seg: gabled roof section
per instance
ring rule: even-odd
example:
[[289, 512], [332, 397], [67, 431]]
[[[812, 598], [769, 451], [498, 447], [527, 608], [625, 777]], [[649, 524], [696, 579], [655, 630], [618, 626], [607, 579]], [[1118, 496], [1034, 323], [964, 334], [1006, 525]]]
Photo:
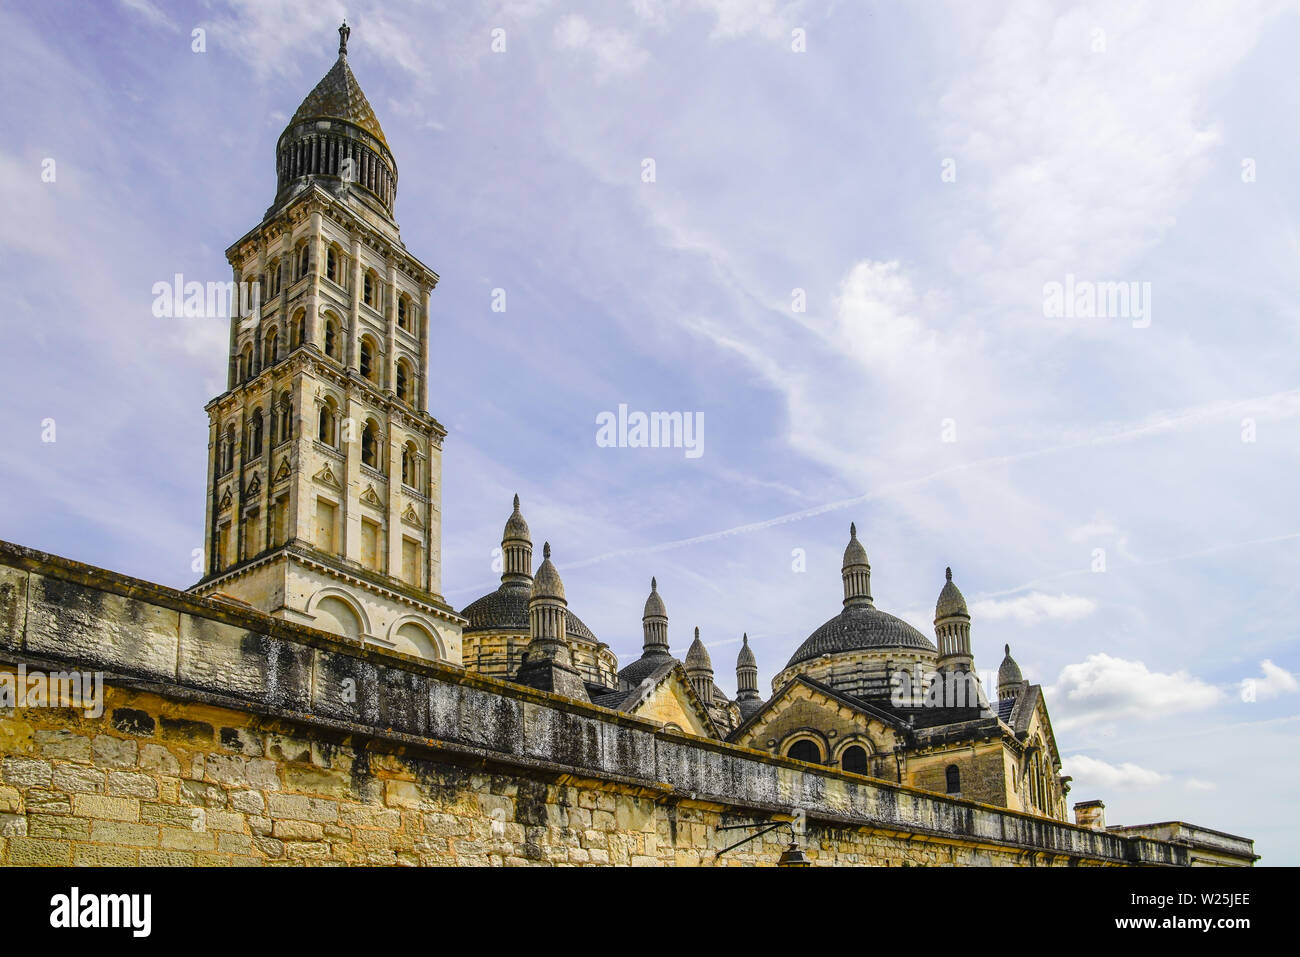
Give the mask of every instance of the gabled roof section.
[[792, 678], [758, 709], [744, 719], [728, 737], [729, 741], [737, 741], [777, 705], [788, 698], [791, 690], [799, 685], [803, 685], [837, 704], [858, 712], [891, 728], [900, 734], [911, 737], [912, 732], [907, 724], [891, 713], [862, 699], [839, 692], [827, 685], [799, 673]]
[[629, 689], [615, 691], [593, 698], [593, 704], [630, 714], [638, 714], [664, 684], [675, 680], [680, 687], [680, 693], [688, 702], [709, 736], [720, 740], [723, 736], [703, 702], [695, 691], [681, 663], [671, 657], [664, 657], [662, 665], [647, 674], [635, 685]]

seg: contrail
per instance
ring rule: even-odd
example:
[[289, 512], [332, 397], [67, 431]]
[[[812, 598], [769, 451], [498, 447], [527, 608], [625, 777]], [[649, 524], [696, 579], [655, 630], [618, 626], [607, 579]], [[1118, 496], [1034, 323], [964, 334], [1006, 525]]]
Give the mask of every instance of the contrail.
[[[1255, 408], [1281, 418], [1300, 414], [1300, 388], [1241, 400], [1226, 400], [1172, 412], [1159, 412], [1139, 422], [1069, 442], [955, 464], [923, 475], [885, 485], [878, 490], [726, 529], [661, 543], [614, 550], [557, 566], [565, 570], [577, 569], [619, 558], [657, 553], [759, 531], [886, 498], [897, 493], [953, 474], [1028, 460], [1083, 448], [1108, 445], [1145, 436], [1170, 432], [1189, 424]], [[1005, 595], [1041, 583], [1080, 573], [1072, 571], [987, 596]], [[492, 582], [447, 592], [453, 594], [491, 588]], [[1246, 543], [1236, 543], [1212, 548], [1232, 548], [1247, 544], [1262, 544], [1275, 539]], [[1187, 555], [1164, 559], [1171, 562]], [[1282, 536], [1279, 541], [1295, 536]]]

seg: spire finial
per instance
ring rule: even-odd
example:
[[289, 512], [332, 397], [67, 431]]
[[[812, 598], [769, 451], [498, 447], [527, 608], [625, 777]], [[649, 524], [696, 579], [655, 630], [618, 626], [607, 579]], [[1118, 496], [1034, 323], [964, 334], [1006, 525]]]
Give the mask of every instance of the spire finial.
[[850, 531], [851, 539], [856, 539], [856, 524], [853, 522], [851, 522]]
[[946, 580], [950, 582], [952, 581], [952, 572], [951, 567], [946, 567]]
[[742, 633], [742, 645], [747, 647], [747, 633]]
[[657, 590], [657, 582], [656, 578], [652, 576], [652, 583], [651, 581], [652, 592]]
[[1004, 652], [1007, 657], [1010, 657], [1010, 652], [1009, 643], [1004, 645]]
[[694, 630], [694, 637], [698, 640], [700, 636], [700, 630], [697, 625]]
[[338, 29], [339, 37], [340, 35], [339, 52], [340, 57], [347, 55], [347, 44], [350, 33], [350, 29], [344, 20]]
[[551, 550], [549, 542], [544, 542], [543, 554], [544, 560], [549, 560], [551, 554]]
[[515, 511], [519, 511], [520, 507], [520, 502], [519, 495], [516, 493], [513, 498], [513, 507]]

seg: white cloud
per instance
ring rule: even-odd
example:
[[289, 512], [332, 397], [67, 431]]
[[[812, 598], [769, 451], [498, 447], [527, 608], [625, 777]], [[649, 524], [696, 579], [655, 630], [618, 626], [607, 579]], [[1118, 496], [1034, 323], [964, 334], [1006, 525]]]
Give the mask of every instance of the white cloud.
[[1246, 679], [1241, 684], [1243, 699], [1248, 700], [1264, 700], [1300, 690], [1300, 683], [1293, 674], [1267, 659], [1261, 662], [1262, 677]]
[[554, 34], [556, 42], [561, 49], [580, 52], [589, 56], [593, 62], [597, 81], [602, 82], [612, 77], [635, 72], [645, 65], [649, 56], [630, 35], [616, 29], [595, 27], [580, 15], [570, 14], [562, 19], [556, 26]]
[[178, 29], [171, 19], [161, 10], [149, 0], [120, 0], [121, 4], [127, 9], [142, 16], [153, 24], [164, 27], [174, 32]]
[[1066, 757], [1062, 760], [1063, 772], [1074, 778], [1072, 790], [1078, 792], [1095, 792], [1116, 789], [1143, 788], [1154, 786], [1165, 780], [1165, 775], [1129, 762], [1113, 765], [1099, 759], [1080, 754]]
[[1062, 669], [1055, 685], [1047, 689], [1048, 700], [1063, 719], [1057, 722], [1060, 729], [1097, 722], [1152, 718], [1181, 712], [1207, 709], [1222, 700], [1223, 692], [1182, 670], [1172, 673], [1152, 672], [1142, 661], [1132, 661], [1099, 653], [1088, 656], [1083, 662], [1068, 665]]
[[1064, 594], [1052, 595], [1040, 592], [1033, 592], [1016, 598], [1002, 600], [988, 599], [974, 602], [970, 608], [972, 617], [997, 621], [1009, 619], [1027, 625], [1050, 620], [1067, 621], [1079, 620], [1092, 614], [1096, 609], [1096, 603], [1087, 597]]

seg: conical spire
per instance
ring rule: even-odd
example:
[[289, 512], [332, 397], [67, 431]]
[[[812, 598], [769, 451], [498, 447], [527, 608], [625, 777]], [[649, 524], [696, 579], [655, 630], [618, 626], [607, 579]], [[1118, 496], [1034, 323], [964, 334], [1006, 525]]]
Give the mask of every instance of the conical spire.
[[529, 528], [521, 513], [519, 496], [515, 493], [513, 501], [513, 510], [505, 525], [501, 543], [503, 566], [502, 582], [531, 582], [532, 570], [531, 560], [532, 548]]
[[844, 589], [844, 606], [861, 605], [871, 608], [872, 602], [870, 587], [870, 567], [865, 548], [857, 538], [856, 523], [850, 523], [850, 540], [845, 550], [842, 566], [842, 577]]
[[1017, 696], [1023, 688], [1024, 680], [1020, 668], [1011, 655], [1008, 643], [1004, 647], [1004, 658], [999, 668], [998, 675], [998, 686], [997, 690], [999, 699], [1013, 698]]
[[574, 666], [567, 638], [567, 605], [562, 581], [550, 557], [551, 551], [548, 541], [543, 547], [543, 560], [534, 579], [528, 606], [530, 638], [524, 661], [517, 672], [515, 680], [528, 686], [582, 700], [589, 700], [582, 677]]
[[709, 654], [700, 637], [700, 629], [696, 626], [693, 641], [689, 648], [684, 662], [685, 670], [697, 694], [706, 705], [712, 704], [713, 698], [713, 668]]
[[743, 633], [742, 638], [742, 647], [738, 654], [736, 667], [737, 681], [737, 702], [745, 701], [759, 698], [758, 685], [758, 675], [756, 657], [748, 644], [747, 633]]
[[565, 598], [564, 586], [556, 568], [551, 561], [551, 550], [548, 542], [544, 542], [543, 561], [539, 567], [533, 581], [531, 598], [535, 599], [540, 598], [550, 598], [557, 599], [563, 602]]
[[667, 632], [668, 622], [665, 604], [657, 591], [657, 580], [652, 577], [651, 590], [644, 607], [643, 618], [643, 657], [651, 655], [666, 656], [670, 655]]
[[398, 176], [396, 163], [376, 115], [349, 66], [346, 48], [351, 30], [345, 22], [339, 29], [339, 54], [331, 68], [300, 104], [281, 135], [277, 148], [277, 197], [273, 210], [302, 187], [318, 180], [337, 195], [356, 195], [373, 207], [376, 199], [391, 220]]

